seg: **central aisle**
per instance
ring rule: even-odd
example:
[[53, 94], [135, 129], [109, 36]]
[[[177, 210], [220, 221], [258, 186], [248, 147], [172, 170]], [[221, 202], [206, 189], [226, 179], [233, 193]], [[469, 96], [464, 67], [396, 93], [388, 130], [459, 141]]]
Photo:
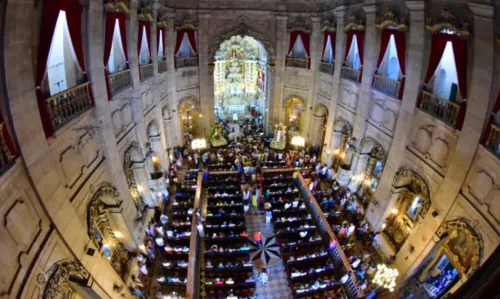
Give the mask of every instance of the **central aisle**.
[[[268, 282], [264, 286], [257, 278], [256, 283], [256, 294], [258, 298], [273, 299], [289, 299], [293, 298], [289, 287], [287, 276], [281, 258], [280, 261], [273, 265], [268, 267], [266, 267], [268, 272]], [[249, 211], [245, 215], [245, 223], [249, 236], [253, 236], [254, 232], [260, 231], [264, 234], [274, 235], [274, 229], [272, 223], [266, 224], [264, 213], [262, 213], [251, 207]], [[258, 277], [260, 273], [262, 262], [254, 262], [254, 277]]]

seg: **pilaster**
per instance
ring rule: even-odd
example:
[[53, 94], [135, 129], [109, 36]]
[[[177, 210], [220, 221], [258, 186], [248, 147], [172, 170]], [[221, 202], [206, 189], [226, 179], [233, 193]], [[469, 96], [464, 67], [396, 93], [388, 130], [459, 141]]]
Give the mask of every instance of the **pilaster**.
[[273, 90], [273, 97], [269, 99], [270, 107], [270, 118], [268, 124], [270, 126], [277, 124], [281, 121], [280, 117], [283, 99], [284, 85], [285, 67], [287, 52], [287, 43], [289, 39], [289, 35], [287, 31], [287, 16], [276, 16], [277, 27], [276, 34], [276, 50], [275, 71], [272, 77], [274, 87]]
[[[198, 29], [199, 63], [199, 77], [200, 99], [200, 107], [202, 112], [201, 123], [202, 128], [201, 129], [202, 134], [207, 137], [210, 136], [210, 128], [214, 121], [214, 84], [213, 73], [209, 72], [209, 68], [210, 58], [208, 57], [209, 49], [209, 39], [208, 41], [210, 26], [209, 20], [210, 14], [208, 13], [200, 13], [198, 16], [200, 24]], [[199, 138], [203, 136], [195, 136]]]
[[182, 140], [179, 117], [179, 113], [177, 105], [176, 82], [175, 55], [176, 32], [174, 28], [174, 21], [175, 13], [170, 12], [165, 16], [167, 17], [166, 40], [165, 48], [166, 52], [167, 69], [167, 82], [169, 86], [169, 98], [170, 116], [168, 121], [170, 124], [173, 143], [168, 146], [176, 146], [181, 144]]
[[317, 90], [316, 86], [317, 82], [318, 73], [319, 65], [321, 57], [322, 44], [320, 23], [322, 18], [315, 16], [311, 17], [312, 23], [312, 28], [310, 40], [310, 51], [311, 67], [310, 65], [311, 79], [310, 84], [311, 88], [309, 89], [307, 103], [305, 109], [307, 109], [306, 117], [304, 127], [307, 130], [304, 130], [303, 134], [307, 142], [311, 142], [311, 138], [314, 134], [318, 134], [320, 132], [314, 132], [312, 127], [313, 121], [314, 107], [316, 102]]

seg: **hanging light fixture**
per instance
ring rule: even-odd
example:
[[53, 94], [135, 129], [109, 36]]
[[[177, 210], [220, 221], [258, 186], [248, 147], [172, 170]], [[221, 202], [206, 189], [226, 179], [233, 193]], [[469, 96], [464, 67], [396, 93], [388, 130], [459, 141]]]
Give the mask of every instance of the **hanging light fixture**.
[[391, 292], [393, 292], [396, 285], [396, 279], [399, 274], [397, 269], [388, 268], [385, 264], [380, 264], [378, 265], [377, 266], [377, 271], [374, 277], [373, 282], [379, 286], [387, 289]]

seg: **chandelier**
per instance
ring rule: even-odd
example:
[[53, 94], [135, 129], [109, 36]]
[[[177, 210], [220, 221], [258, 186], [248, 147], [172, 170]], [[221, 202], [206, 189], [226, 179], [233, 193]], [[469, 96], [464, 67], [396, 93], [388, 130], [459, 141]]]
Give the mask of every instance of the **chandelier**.
[[198, 150], [205, 149], [207, 146], [206, 140], [202, 138], [198, 139], [194, 139], [191, 144], [192, 149], [194, 150]]
[[291, 141], [291, 144], [298, 147], [304, 147], [305, 145], [305, 139], [303, 137], [299, 136], [294, 136]]
[[377, 284], [380, 288], [381, 287], [388, 289], [390, 292], [393, 292], [396, 285], [396, 279], [399, 274], [397, 269], [393, 269], [389, 268], [384, 264], [378, 264], [377, 267], [377, 271], [373, 280], [373, 283]]

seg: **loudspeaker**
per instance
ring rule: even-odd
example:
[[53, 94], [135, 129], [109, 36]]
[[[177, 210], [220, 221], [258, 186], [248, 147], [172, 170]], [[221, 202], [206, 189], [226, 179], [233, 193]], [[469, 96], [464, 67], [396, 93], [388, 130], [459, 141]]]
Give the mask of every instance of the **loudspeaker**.
[[94, 256], [95, 252], [95, 249], [89, 248], [88, 248], [86, 252], [86, 254], [90, 256]]

